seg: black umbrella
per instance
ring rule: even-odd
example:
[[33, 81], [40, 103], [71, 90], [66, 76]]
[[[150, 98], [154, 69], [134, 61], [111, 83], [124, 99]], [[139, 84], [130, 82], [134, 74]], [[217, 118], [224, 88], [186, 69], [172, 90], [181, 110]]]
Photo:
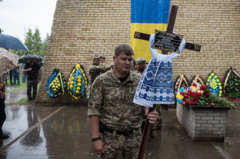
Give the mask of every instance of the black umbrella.
[[30, 62], [30, 58], [36, 59], [35, 60], [36, 63], [41, 62], [44, 58], [40, 56], [33, 54], [25, 54], [27, 55], [20, 56], [18, 62], [21, 63], [25, 63], [25, 64]]
[[0, 47], [7, 49], [22, 50], [30, 51], [29, 50], [19, 39], [18, 39], [12, 36], [4, 34], [0, 34]]

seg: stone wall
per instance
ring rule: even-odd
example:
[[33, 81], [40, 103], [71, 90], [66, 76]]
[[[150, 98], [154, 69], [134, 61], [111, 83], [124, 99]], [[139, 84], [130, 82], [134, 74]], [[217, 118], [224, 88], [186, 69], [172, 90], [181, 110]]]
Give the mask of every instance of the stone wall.
[[189, 106], [184, 106], [178, 103], [177, 102], [176, 115], [179, 122], [185, 129], [191, 137], [195, 140], [224, 140], [226, 129], [226, 124], [228, 109], [222, 109], [211, 107], [211, 109], [201, 108], [195, 109], [187, 107]]
[[79, 100], [75, 100], [68, 94], [54, 99], [50, 98], [46, 92], [46, 83], [54, 68], [58, 66], [67, 79], [72, 68], [78, 63], [84, 66], [85, 70], [88, 74], [90, 64], [92, 63], [92, 56], [95, 54], [103, 54], [107, 57], [106, 63], [112, 63], [112, 57], [115, 47], [120, 43], [130, 44], [130, 37], [129, 39], [130, 31], [130, 0], [58, 0], [54, 16], [54, 19], [52, 27], [52, 31], [46, 57], [41, 85], [38, 93], [37, 102], [40, 103], [56, 103], [63, 104], [68, 103], [80, 105], [85, 105], [86, 101], [86, 97]]
[[[44, 66], [42, 81], [37, 98], [37, 103], [58, 103], [85, 104], [86, 98], [77, 101], [72, 99], [68, 94], [55, 99], [50, 98], [46, 92], [46, 82], [55, 67], [59, 67], [65, 76], [67, 78], [73, 66], [77, 63], [82, 64], [87, 72], [92, 61], [91, 57], [95, 54], [104, 54], [107, 58], [107, 63], [112, 63], [112, 56], [115, 46], [122, 43], [130, 44], [130, 23], [131, 9], [130, 0], [58, 0], [55, 12], [46, 59]], [[189, 80], [196, 74], [198, 74], [205, 79], [210, 72], [214, 71], [222, 81], [225, 72], [231, 66], [240, 72], [240, 64], [238, 60], [240, 57], [240, 31], [239, 27], [240, 19], [240, 7], [239, 0], [204, 0], [200, 1], [184, 0], [172, 0], [170, 4], [179, 6], [174, 31], [183, 36], [187, 42], [203, 45], [201, 52], [197, 52], [186, 50], [177, 58], [173, 60], [173, 66], [174, 80], [180, 73], [185, 74]]]

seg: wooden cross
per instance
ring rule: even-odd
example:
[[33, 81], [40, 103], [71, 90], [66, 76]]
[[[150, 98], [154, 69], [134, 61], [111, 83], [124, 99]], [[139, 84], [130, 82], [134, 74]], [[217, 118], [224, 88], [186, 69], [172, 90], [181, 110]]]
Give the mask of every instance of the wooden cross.
[[[138, 159], [143, 159], [144, 157], [145, 151], [147, 146], [149, 134], [152, 126], [152, 124], [150, 124], [148, 120], [145, 123], [141, 145], [139, 150]], [[166, 32], [168, 33], [172, 33], [173, 31], [174, 26], [177, 13], [178, 7], [173, 5], [171, 11], [169, 19], [169, 21]], [[186, 49], [197, 51], [200, 51], [201, 47], [200, 45], [190, 43], [186, 43], [185, 48]], [[134, 37], [135, 38], [136, 38], [149, 41], [149, 39], [150, 35], [148, 34], [137, 32], [135, 32]], [[154, 104], [152, 108], [149, 108], [149, 112], [151, 112], [155, 110], [156, 105]], [[168, 51], [166, 51], [162, 50], [162, 54], [168, 54]], [[166, 107], [166, 106], [167, 105], [163, 106]]]
[[[173, 31], [173, 29], [176, 17], [178, 6], [174, 6], [173, 4], [169, 19], [169, 22], [167, 27], [166, 34], [171, 34]], [[190, 43], [186, 42], [185, 49], [187, 49], [195, 51], [200, 51], [201, 49], [201, 45]], [[150, 35], [148, 34], [143, 33], [139, 32], [135, 32], [134, 34], [134, 38], [141, 39], [141, 40], [145, 40], [149, 41], [149, 39]], [[167, 54], [167, 51], [163, 51], [162, 54]], [[156, 37], [155, 35], [155, 39], [156, 41]]]

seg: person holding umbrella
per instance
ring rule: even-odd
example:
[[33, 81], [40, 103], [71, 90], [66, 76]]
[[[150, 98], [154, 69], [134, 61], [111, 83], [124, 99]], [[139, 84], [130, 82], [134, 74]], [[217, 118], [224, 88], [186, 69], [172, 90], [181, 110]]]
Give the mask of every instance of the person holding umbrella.
[[[39, 83], [40, 79], [40, 68], [38, 64], [36, 63], [34, 58], [30, 58], [30, 62], [26, 64], [25, 69], [24, 67], [23, 72], [26, 72], [27, 74], [27, 93], [28, 101], [35, 100], [37, 92], [37, 84]], [[33, 89], [33, 93], [31, 93], [32, 87]]]
[[4, 82], [2, 81], [3, 77], [0, 73], [0, 138], [6, 138], [10, 137], [8, 135], [3, 133], [2, 128], [3, 125], [6, 119], [5, 106], [5, 92], [6, 86]]
[[6, 85], [3, 80], [3, 74], [4, 76], [8, 75], [6, 73], [10, 71], [12, 69], [17, 66], [17, 61], [18, 63], [19, 56], [11, 52], [10, 51], [0, 47], [0, 138], [6, 138], [10, 137], [8, 135], [3, 133], [2, 128], [3, 125], [6, 119], [5, 106], [5, 97]]

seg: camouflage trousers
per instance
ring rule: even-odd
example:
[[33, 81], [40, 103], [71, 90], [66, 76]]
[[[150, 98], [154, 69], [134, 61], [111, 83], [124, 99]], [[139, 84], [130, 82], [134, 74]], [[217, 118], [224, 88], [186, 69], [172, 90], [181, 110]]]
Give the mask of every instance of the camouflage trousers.
[[132, 134], [128, 136], [120, 135], [116, 134], [116, 132], [111, 133], [104, 131], [102, 135], [102, 139], [106, 147], [107, 152], [103, 155], [102, 154], [101, 159], [137, 159], [142, 137], [142, 133], [140, 127], [137, 131], [134, 130]]
[[157, 120], [154, 124], [153, 127], [157, 127], [161, 125], [162, 123], [161, 109], [161, 105], [157, 104], [156, 106], [156, 110], [158, 114], [158, 116]]

